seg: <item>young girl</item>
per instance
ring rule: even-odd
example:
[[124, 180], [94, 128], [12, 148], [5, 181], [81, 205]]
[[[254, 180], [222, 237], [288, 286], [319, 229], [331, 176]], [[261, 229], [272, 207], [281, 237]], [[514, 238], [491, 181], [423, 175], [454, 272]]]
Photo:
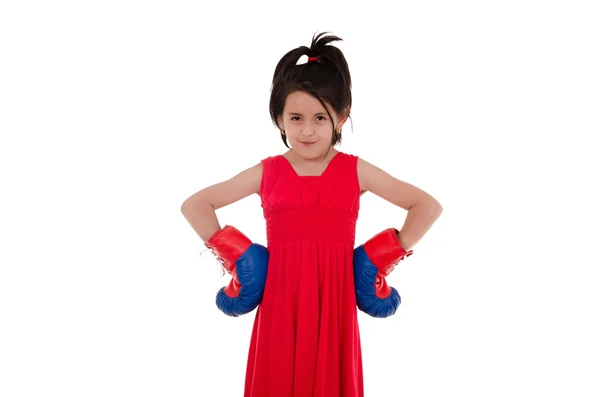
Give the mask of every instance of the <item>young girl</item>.
[[[288, 151], [265, 159], [228, 180], [203, 189], [186, 200], [182, 206], [182, 212], [192, 227], [232, 276], [231, 282], [217, 294], [217, 307], [227, 315], [239, 316], [257, 309], [248, 357], [244, 397], [356, 397], [364, 395], [360, 337], [357, 319], [357, 308], [375, 317], [386, 317], [393, 314], [401, 301], [397, 291], [387, 285], [385, 278], [399, 261], [412, 254], [410, 250], [425, 234], [441, 214], [442, 206], [427, 193], [394, 177], [356, 156], [337, 151], [334, 147], [341, 142], [343, 127], [351, 112], [351, 80], [347, 63], [341, 51], [328, 43], [342, 39], [322, 33], [314, 37], [310, 48], [302, 46], [289, 52], [279, 61], [274, 73], [270, 103], [271, 116]], [[391, 226], [355, 249], [355, 228], [362, 194], [369, 191], [409, 212], [400, 232]], [[220, 227], [215, 211], [252, 194], [260, 195], [267, 228], [267, 248], [256, 244], [232, 226]], [[308, 63], [297, 64], [302, 55], [308, 56]]]

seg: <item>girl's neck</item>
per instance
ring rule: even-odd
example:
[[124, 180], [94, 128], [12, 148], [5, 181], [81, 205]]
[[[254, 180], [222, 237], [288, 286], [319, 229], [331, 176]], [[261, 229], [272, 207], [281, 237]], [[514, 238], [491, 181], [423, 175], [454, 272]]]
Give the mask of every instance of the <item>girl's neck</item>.
[[338, 152], [336, 149], [332, 148], [327, 152], [314, 158], [304, 158], [295, 153], [293, 150], [290, 150], [283, 154], [283, 155], [291, 164], [307, 166], [309, 167], [314, 166], [318, 167], [324, 163], [327, 164]]

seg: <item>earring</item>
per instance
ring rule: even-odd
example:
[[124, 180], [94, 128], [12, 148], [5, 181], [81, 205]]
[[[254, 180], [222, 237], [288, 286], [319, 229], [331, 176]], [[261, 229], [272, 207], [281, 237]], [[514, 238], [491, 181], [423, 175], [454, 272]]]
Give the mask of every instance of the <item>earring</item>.
[[337, 129], [336, 128], [335, 133], [339, 135], [340, 133], [341, 135], [342, 130], [341, 129]]
[[281, 135], [285, 135], [285, 130], [281, 130]]

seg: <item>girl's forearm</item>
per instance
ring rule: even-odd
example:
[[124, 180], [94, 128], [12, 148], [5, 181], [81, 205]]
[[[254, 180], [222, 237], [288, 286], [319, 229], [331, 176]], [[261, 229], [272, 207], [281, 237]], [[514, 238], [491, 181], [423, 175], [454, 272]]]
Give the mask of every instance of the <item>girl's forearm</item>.
[[421, 203], [416, 205], [409, 210], [403, 226], [398, 235], [399, 240], [403, 248], [408, 251], [418, 243], [428, 231], [442, 213], [442, 208], [440, 204], [436, 202], [430, 203]]
[[205, 244], [209, 240], [212, 235], [221, 229], [221, 228], [214, 209], [210, 204], [201, 201], [199, 202], [184, 203], [181, 208], [181, 211], [184, 216], [193, 229]]

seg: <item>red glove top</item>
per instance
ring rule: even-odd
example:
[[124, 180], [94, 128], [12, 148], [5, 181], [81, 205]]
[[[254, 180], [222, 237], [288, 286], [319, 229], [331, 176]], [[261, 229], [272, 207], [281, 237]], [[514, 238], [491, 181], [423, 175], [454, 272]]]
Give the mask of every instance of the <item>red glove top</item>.
[[375, 286], [375, 292], [377, 297], [384, 298], [390, 295], [391, 289], [388, 285], [385, 279], [391, 272], [395, 266], [403, 259], [413, 254], [412, 250], [407, 252], [401, 245], [397, 236], [398, 230], [394, 228], [389, 228], [374, 236], [363, 245], [365, 252], [372, 263], [376, 266], [379, 271], [376, 277]]
[[234, 297], [238, 296], [241, 285], [238, 280], [236, 269], [236, 261], [252, 244], [251, 240], [233, 226], [226, 225], [225, 227], [214, 234], [205, 245], [208, 248], [221, 260], [223, 266], [233, 278], [231, 282], [225, 289], [225, 293], [230, 297]]

